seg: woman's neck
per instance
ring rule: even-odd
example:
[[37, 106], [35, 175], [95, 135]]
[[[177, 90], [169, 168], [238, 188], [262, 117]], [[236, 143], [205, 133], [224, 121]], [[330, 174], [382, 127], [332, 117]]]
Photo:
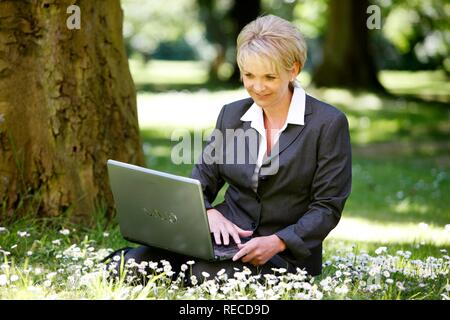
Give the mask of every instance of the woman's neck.
[[264, 124], [267, 129], [281, 129], [286, 121], [293, 93], [289, 89], [289, 93], [285, 96], [287, 97], [277, 105], [272, 108], [266, 108], [263, 110], [264, 120]]

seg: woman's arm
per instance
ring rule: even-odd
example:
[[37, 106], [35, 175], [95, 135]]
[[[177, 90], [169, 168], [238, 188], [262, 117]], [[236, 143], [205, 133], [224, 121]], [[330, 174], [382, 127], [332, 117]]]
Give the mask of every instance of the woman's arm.
[[351, 179], [352, 175], [351, 162], [351, 150], [348, 120], [342, 112], [337, 116], [320, 135], [318, 147], [318, 161], [311, 188], [311, 202], [309, 206], [309, 210], [294, 224], [274, 233], [285, 242], [287, 249], [291, 251], [296, 258], [303, 259], [311, 254], [309, 249], [316, 247], [321, 244], [330, 231], [336, 226], [340, 219], [344, 205], [351, 192]]
[[[212, 204], [221, 188], [222, 188], [225, 182], [220, 174], [218, 166], [211, 157], [211, 152], [205, 152], [205, 150], [222, 150], [223, 147], [221, 139], [215, 139], [213, 134], [203, 151], [197, 164], [195, 164], [191, 174], [191, 177], [200, 181], [204, 197], [204, 203], [207, 210], [213, 208]], [[220, 111], [216, 124], [215, 131], [216, 129], [223, 133], [222, 122], [225, 106]]]

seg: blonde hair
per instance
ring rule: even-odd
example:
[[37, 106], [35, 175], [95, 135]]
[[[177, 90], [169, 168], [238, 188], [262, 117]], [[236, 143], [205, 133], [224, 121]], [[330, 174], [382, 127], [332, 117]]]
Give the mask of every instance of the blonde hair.
[[243, 66], [246, 60], [250, 56], [265, 57], [279, 73], [281, 69], [289, 71], [293, 68], [295, 62], [298, 62], [300, 66], [299, 72], [301, 71], [306, 61], [307, 55], [307, 45], [300, 31], [290, 22], [274, 15], [268, 15], [259, 17], [245, 26], [241, 31], [237, 39], [237, 62], [242, 75]]

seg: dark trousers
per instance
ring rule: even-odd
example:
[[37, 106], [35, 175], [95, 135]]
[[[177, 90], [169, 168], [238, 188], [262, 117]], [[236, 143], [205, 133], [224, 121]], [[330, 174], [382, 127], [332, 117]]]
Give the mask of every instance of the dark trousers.
[[[274, 273], [273, 268], [285, 268], [289, 273], [295, 273], [297, 268], [278, 255], [276, 255], [264, 265], [256, 267], [250, 264], [239, 261], [226, 260], [222, 261], [209, 261], [180, 254], [154, 247], [145, 246], [141, 246], [137, 248], [129, 248], [126, 250], [119, 250], [110, 256], [112, 262], [114, 261], [113, 257], [117, 256], [121, 257], [123, 251], [124, 261], [125, 264], [133, 259], [135, 263], [139, 264], [144, 261], [149, 262], [159, 262], [163, 260], [170, 262], [172, 269], [175, 273], [172, 277], [176, 278], [181, 269], [181, 265], [189, 261], [196, 261], [186, 272], [185, 277], [188, 285], [189, 284], [191, 275], [195, 275], [200, 282], [204, 277], [201, 273], [205, 272], [209, 274], [211, 280], [223, 268], [229, 278], [234, 278], [235, 268], [242, 272], [244, 266], [251, 270], [253, 275], [260, 274]], [[136, 271], [134, 275], [138, 278], [138, 282], [145, 282], [145, 277], [141, 275]], [[145, 270], [148, 274], [153, 271], [147, 266]], [[115, 261], [117, 265], [120, 265], [120, 261]], [[117, 266], [116, 271], [120, 270]], [[157, 267], [161, 267], [160, 263]]]

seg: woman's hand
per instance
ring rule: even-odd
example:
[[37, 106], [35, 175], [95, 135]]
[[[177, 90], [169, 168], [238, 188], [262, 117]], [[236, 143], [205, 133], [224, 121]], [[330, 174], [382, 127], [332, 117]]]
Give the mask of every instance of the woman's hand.
[[273, 256], [282, 251], [286, 249], [286, 245], [277, 235], [272, 235], [268, 236], [257, 237], [252, 239], [244, 244], [238, 244], [240, 251], [235, 254], [232, 261], [235, 261], [242, 258], [242, 262], [251, 264], [255, 266], [262, 265], [269, 261]]
[[241, 244], [240, 237], [250, 237], [254, 231], [243, 230], [231, 222], [222, 215], [218, 210], [214, 209], [207, 210], [210, 231], [214, 234], [216, 244], [221, 245], [221, 234], [222, 236], [224, 245], [229, 245], [229, 237], [231, 236], [236, 244]]

